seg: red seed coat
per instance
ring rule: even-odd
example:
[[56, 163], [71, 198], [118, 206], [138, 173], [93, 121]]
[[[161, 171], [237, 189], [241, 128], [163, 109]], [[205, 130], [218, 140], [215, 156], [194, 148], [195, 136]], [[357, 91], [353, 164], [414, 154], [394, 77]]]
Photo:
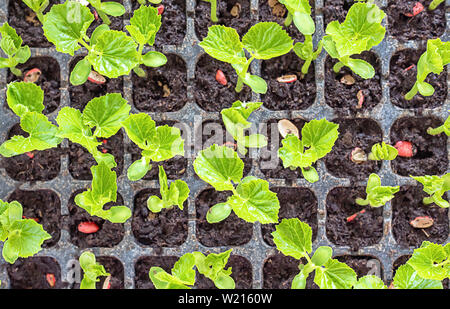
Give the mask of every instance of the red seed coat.
[[98, 225], [94, 222], [81, 222], [78, 226], [78, 231], [80, 231], [82, 233], [89, 234], [97, 232], [99, 229]]

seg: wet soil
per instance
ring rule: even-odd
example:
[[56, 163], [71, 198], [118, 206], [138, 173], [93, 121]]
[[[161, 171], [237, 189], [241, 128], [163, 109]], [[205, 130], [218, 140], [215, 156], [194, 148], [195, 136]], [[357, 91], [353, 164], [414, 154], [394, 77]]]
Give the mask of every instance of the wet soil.
[[188, 205], [187, 200], [184, 204], [184, 210], [180, 210], [177, 205], [170, 209], [164, 209], [159, 213], [152, 213], [147, 206], [147, 200], [150, 196], [155, 195], [161, 198], [160, 189], [145, 189], [138, 192], [134, 199], [134, 205], [132, 221], [132, 229], [134, 237], [142, 244], [154, 247], [174, 247], [182, 245], [186, 241], [188, 232]]
[[430, 135], [426, 132], [428, 127], [436, 127], [441, 125], [442, 121], [434, 117], [404, 117], [396, 120], [391, 128], [390, 139], [393, 146], [399, 141], [410, 141], [416, 147], [417, 152], [413, 157], [407, 158], [398, 156], [395, 160], [391, 161], [392, 170], [399, 175], [405, 176], [442, 175], [447, 169], [448, 164], [447, 147], [447, 136], [444, 134], [434, 136]]
[[324, 0], [323, 14], [324, 18], [324, 30], [326, 29], [326, 25], [335, 20], [339, 21], [340, 23], [344, 22], [346, 16], [348, 11], [350, 8], [355, 2], [352, 0]]
[[[365, 187], [336, 187], [328, 193], [326, 201], [327, 206], [326, 233], [328, 239], [336, 245], [349, 246], [353, 250], [372, 245], [378, 243], [383, 235], [383, 208], [373, 208], [369, 206], [360, 206], [356, 204], [355, 199], [359, 197], [366, 198]], [[367, 210], [363, 214], [359, 214], [353, 221], [347, 223], [346, 218], [363, 209]]]
[[[7, 264], [7, 270], [10, 281], [10, 287], [13, 289], [61, 289], [64, 285], [61, 280], [61, 268], [57, 261], [51, 257], [31, 257], [27, 258], [19, 258], [13, 265]], [[55, 283], [53, 288], [46, 279], [46, 274], [53, 274], [55, 278]]]
[[344, 178], [352, 178], [352, 180], [359, 180], [366, 179], [372, 173], [376, 173], [381, 167], [382, 161], [373, 161], [369, 160], [363, 163], [358, 164], [351, 161], [351, 152], [357, 147], [361, 148], [368, 156], [373, 145], [382, 141], [382, 131], [377, 122], [368, 118], [349, 119], [341, 118], [333, 120], [333, 122], [339, 124], [339, 136], [331, 152], [324, 159], [327, 170], [334, 176]]

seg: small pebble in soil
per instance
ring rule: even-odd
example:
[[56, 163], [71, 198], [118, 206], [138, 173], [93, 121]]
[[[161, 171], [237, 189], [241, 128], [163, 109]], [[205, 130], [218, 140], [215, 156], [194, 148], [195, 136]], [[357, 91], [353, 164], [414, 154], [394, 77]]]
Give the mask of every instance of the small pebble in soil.
[[298, 137], [299, 137], [299, 133], [298, 129], [293, 123], [286, 119], [283, 119], [278, 122], [278, 130], [281, 136], [284, 138], [289, 134], [292, 134]]
[[363, 163], [367, 161], [367, 156], [363, 149], [357, 147], [353, 149], [350, 156], [350, 160], [355, 163], [358, 164], [359, 164]]
[[353, 85], [355, 82], [355, 80], [353, 76], [349, 74], [347, 74], [343, 76], [340, 80], [341, 83], [347, 85]]

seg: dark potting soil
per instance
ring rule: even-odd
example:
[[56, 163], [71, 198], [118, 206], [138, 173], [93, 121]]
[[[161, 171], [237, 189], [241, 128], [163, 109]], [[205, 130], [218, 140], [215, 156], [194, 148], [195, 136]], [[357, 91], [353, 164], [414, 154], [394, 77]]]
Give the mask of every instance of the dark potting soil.
[[23, 81], [23, 78], [28, 71], [34, 68], [38, 68], [42, 73], [36, 83], [44, 92], [44, 107], [43, 113], [48, 114], [56, 110], [60, 104], [60, 99], [61, 95], [60, 90], [61, 83], [60, 82], [60, 68], [58, 62], [54, 58], [44, 56], [40, 57], [32, 57], [24, 64], [20, 64], [16, 67], [22, 71], [22, 77], [17, 77], [8, 70], [8, 83], [16, 81]]
[[425, 81], [433, 86], [435, 90], [434, 95], [426, 97], [418, 93], [409, 101], [404, 98], [405, 94], [409, 92], [416, 82], [417, 72], [417, 64], [421, 55], [427, 50], [423, 47], [418, 50], [410, 49], [404, 49], [397, 52], [393, 55], [390, 61], [390, 72], [389, 76], [390, 94], [391, 102], [395, 105], [402, 108], [434, 108], [442, 105], [445, 101], [447, 94], [447, 69], [445, 66], [443, 72], [439, 75], [432, 73], [428, 75]]
[[155, 68], [146, 67], [142, 66], [143, 70], [147, 72], [147, 77], [143, 78], [137, 76], [134, 72], [132, 73], [133, 93], [133, 100], [135, 107], [141, 111], [150, 112], [171, 112], [180, 110], [187, 103], [187, 81], [186, 64], [182, 58], [173, 54], [167, 54], [167, 63], [161, 67]]
[[142, 256], [136, 261], [135, 266], [135, 276], [134, 281], [136, 289], [153, 289], [155, 288], [149, 277], [149, 272], [152, 267], [160, 267], [170, 274], [173, 267], [179, 258], [175, 256]]
[[[347, 67], [342, 67], [337, 75], [333, 70], [333, 65], [339, 61], [328, 56], [327, 56], [325, 64], [325, 87], [328, 91], [325, 91], [325, 99], [327, 104], [333, 108], [337, 109], [336, 112], [344, 114], [355, 113], [359, 111], [372, 109], [375, 106], [380, 103], [382, 97], [381, 82], [381, 67], [379, 58], [374, 53], [365, 51], [359, 55], [351, 56], [355, 59], [363, 59], [372, 65], [375, 70], [375, 74], [373, 78], [369, 79], [364, 79], [354, 73]], [[353, 85], [348, 85], [341, 82], [341, 78], [348, 74], [352, 76], [355, 81]], [[364, 97], [362, 108], [358, 108], [358, 100], [357, 93], [361, 90]]]
[[[316, 95], [315, 73], [314, 64], [310, 65], [308, 72], [304, 77], [301, 71], [304, 61], [297, 56], [292, 50], [287, 54], [273, 59], [267, 60], [262, 62], [262, 76], [266, 81], [268, 85], [268, 89], [267, 93], [262, 95], [262, 100], [267, 108], [271, 110], [296, 110], [305, 109], [309, 107], [314, 103]], [[294, 82], [288, 83], [281, 83], [277, 81], [277, 78], [285, 75], [296, 75], [298, 79]]]
[[[314, 241], [317, 235], [318, 224], [317, 213], [317, 199], [312, 191], [306, 188], [297, 188], [278, 187], [274, 188], [271, 188], [271, 191], [276, 193], [280, 202], [279, 221], [285, 218], [297, 218], [303, 222], [305, 222], [312, 228], [312, 240]], [[265, 224], [261, 226], [262, 235], [265, 242], [271, 246], [275, 246], [271, 233], [275, 231], [275, 224]]]
[[[276, 22], [282, 26], [286, 30], [290, 37], [297, 41], [303, 41], [304, 36], [300, 32], [296, 27], [293, 22], [287, 27], [285, 27], [284, 22], [288, 14], [286, 9], [283, 17], [279, 17], [273, 14], [273, 10], [269, 5], [267, 0], [259, 0], [259, 21], [264, 22]], [[314, 1], [309, 1], [311, 8], [311, 15], [314, 20], [315, 17], [315, 12], [314, 8], [315, 4]]]
[[[33, 151], [34, 158], [30, 159], [27, 154], [23, 154], [8, 158], [2, 158], [2, 162], [1, 164], [5, 169], [8, 175], [15, 180], [23, 182], [46, 181], [50, 180], [58, 176], [60, 169], [60, 155], [61, 150], [58, 145], [58, 148], [49, 149], [42, 151]], [[28, 136], [28, 134], [21, 129], [20, 124], [15, 124], [8, 133], [8, 139], [16, 135]]]
[[220, 192], [210, 188], [202, 191], [197, 197], [195, 202], [196, 212], [196, 234], [199, 242], [208, 247], [227, 246], [235, 246], [242, 245], [250, 241], [252, 236], [252, 224], [241, 219], [233, 212], [224, 220], [218, 223], [209, 224], [206, 220], [206, 214], [209, 209], [218, 203], [226, 202], [231, 193], [224, 191]]
[[335, 20], [339, 21], [340, 23], [344, 22], [347, 13], [350, 8], [355, 2], [352, 0], [324, 0], [323, 12], [324, 18], [324, 30], [326, 29], [326, 25]]
[[358, 164], [350, 160], [352, 151], [357, 147], [361, 148], [368, 156], [373, 145], [382, 141], [382, 131], [377, 122], [368, 118], [347, 119], [341, 118], [333, 120], [333, 122], [339, 124], [339, 136], [331, 152], [325, 158], [325, 164], [328, 171], [333, 175], [337, 177], [358, 179], [359, 180], [366, 179], [372, 173], [376, 173], [381, 167], [382, 161], [375, 161], [367, 160], [366, 162]]
[[[237, 79], [236, 71], [232, 67], [230, 64], [218, 61], [207, 54], [203, 54], [199, 59], [196, 65], [195, 74], [195, 87], [194, 96], [197, 103], [203, 110], [213, 112], [218, 112], [225, 108], [231, 107], [232, 103], [238, 100], [245, 102], [251, 100], [252, 92], [248, 86], [244, 85], [242, 90], [239, 94], [235, 90]], [[223, 72], [227, 80], [227, 85], [221, 85], [216, 79], [216, 74], [219, 69]]]
[[[112, 16], [108, 16], [110, 20], [109, 28], [112, 30], [122, 31], [123, 29], [123, 16], [116, 17]], [[91, 24], [87, 30], [87, 36], [90, 37], [96, 28], [104, 23], [102, 19], [98, 16]], [[88, 5], [88, 7], [94, 15], [95, 17], [95, 12], [94, 14], [95, 9], [90, 5]], [[110, 1], [117, 2], [123, 4], [123, 0], [112, 0]]]
[[188, 205], [187, 200], [184, 204], [184, 210], [180, 210], [177, 205], [170, 209], [162, 209], [160, 213], [152, 213], [147, 206], [147, 199], [151, 196], [155, 195], [161, 198], [160, 189], [145, 189], [138, 192], [134, 199], [134, 205], [132, 221], [132, 229], [134, 237], [142, 244], [154, 247], [174, 247], [183, 244], [186, 240], [188, 232]]
[[[166, 160], [162, 162], [151, 162], [152, 167], [143, 178], [145, 180], [159, 180], [159, 166], [163, 166], [166, 173], [168, 179], [175, 180], [180, 178], [185, 174], [188, 163], [187, 157], [178, 155], [173, 158]], [[142, 150], [138, 148], [139, 147], [132, 142], [128, 147], [128, 152], [130, 152], [132, 157], [133, 162], [140, 159]], [[167, 125], [172, 127], [176, 127], [180, 129], [182, 137], [187, 136], [183, 129], [184, 126], [178, 126], [176, 121], [167, 121], [157, 121], [156, 124], [157, 127]]]
[[[197, 128], [195, 139], [200, 141], [200, 135], [201, 137], [203, 147], [200, 149], [205, 149], [209, 147], [214, 144], [216, 144], [220, 146], [225, 144], [230, 145], [237, 143], [233, 138], [228, 132], [225, 127], [221, 122], [212, 121], [208, 120], [203, 122], [201, 126]], [[251, 171], [252, 165], [252, 159], [250, 156], [251, 151], [248, 151], [244, 157], [238, 152], [241, 159], [244, 163], [244, 167], [243, 176], [245, 177]], [[243, 135], [247, 135], [249, 130], [245, 130]], [[236, 150], [233, 146], [229, 147]], [[196, 173], [195, 177], [199, 178]]]
[[390, 139], [393, 146], [399, 141], [410, 141], [417, 148], [417, 152], [412, 158], [398, 157], [390, 163], [394, 172], [400, 175], [405, 176], [442, 175], [447, 169], [448, 164], [447, 147], [447, 136], [444, 134], [434, 136], [430, 135], [426, 132], [428, 127], [436, 127], [442, 125], [442, 121], [434, 117], [403, 117], [395, 121], [391, 128]]
[[[378, 208], [373, 208], [369, 206], [363, 207], [356, 204], [355, 199], [359, 197], [366, 198], [365, 187], [335, 187], [328, 193], [326, 201], [327, 206], [326, 229], [326, 235], [330, 241], [337, 245], [350, 246], [352, 250], [356, 250], [360, 248], [378, 243], [383, 235], [383, 211], [382, 207]], [[362, 214], [358, 214], [356, 218], [349, 223], [345, 219], [363, 209], [367, 210]]]
[[[410, 0], [400, 1], [390, 0], [385, 11], [387, 15], [388, 27], [388, 33], [403, 43], [408, 40], [424, 40], [439, 37], [444, 33], [446, 26], [445, 7], [446, 9], [445, 3], [440, 4], [435, 10], [429, 10], [428, 8], [432, 0]], [[417, 2], [420, 2], [424, 7], [423, 11], [415, 16], [411, 17], [406, 16], [405, 14], [411, 14]]]
[[[61, 280], [61, 269], [56, 259], [49, 257], [35, 257], [20, 258], [12, 265], [8, 264], [6, 268], [10, 279], [10, 287], [13, 289], [60, 289], [64, 287], [64, 285]], [[46, 280], [47, 274], [53, 274], [56, 282], [52, 288], [49, 282]]]
[[[83, 85], [75, 86], [69, 83], [70, 106], [78, 109], [82, 111], [88, 102], [97, 97], [103, 96], [109, 93], [119, 93], [123, 96], [124, 95], [123, 86], [123, 77], [112, 79], [105, 77], [107, 81], [103, 84], [96, 84], [87, 80]], [[80, 56], [76, 56], [78, 57], [74, 57], [70, 63], [70, 73], [73, 69], [78, 62], [84, 58]]]
[[[111, 223], [111, 222], [95, 216], [92, 216], [86, 211], [75, 204], [74, 199], [77, 194], [81, 193], [86, 190], [76, 190], [69, 199], [68, 207], [70, 216], [69, 223], [70, 241], [72, 243], [80, 248], [103, 247], [111, 248], [115, 246], [123, 239], [124, 233], [124, 224], [116, 223]], [[93, 222], [97, 224], [99, 228], [97, 232], [89, 234], [82, 233], [78, 231], [78, 225], [83, 222]], [[117, 202], [109, 202], [102, 208], [106, 210], [113, 206], [119, 206], [123, 205], [123, 199], [119, 193], [117, 193]]]
[[[231, 276], [234, 280], [236, 289], [252, 289], [252, 266], [250, 262], [245, 258], [240, 256], [234, 255], [230, 255], [228, 262], [224, 269], [231, 267], [232, 272]], [[213, 281], [207, 278], [203, 275], [197, 272], [196, 281], [195, 287], [199, 289], [217, 289], [214, 284]]]
[[[83, 147], [78, 144], [69, 142], [69, 163], [68, 167], [70, 173], [73, 178], [81, 180], [92, 180], [91, 166], [98, 165], [92, 155]], [[117, 164], [117, 166], [112, 170], [115, 171], [117, 176], [121, 176], [123, 169], [124, 152], [123, 141], [123, 135], [122, 131], [118, 131], [118, 133], [107, 139], [98, 139], [98, 141], [102, 143], [96, 148], [103, 153], [104, 151], [113, 155]], [[106, 140], [106, 143], [102, 142]]]
[[374, 275], [378, 277], [383, 278], [383, 271], [381, 262], [377, 258], [370, 256], [354, 256], [346, 255], [344, 256], [338, 256], [334, 258], [341, 262], [346, 264], [353, 269], [356, 273], [358, 278], [368, 275]]
[[[120, 260], [114, 257], [110, 256], [97, 256], [95, 261], [104, 267], [107, 273], [111, 274], [110, 283], [110, 289], [124, 289], [124, 268]], [[98, 282], [96, 282], [96, 289], [102, 289], [107, 276], [100, 276]], [[75, 283], [72, 288], [75, 289], [80, 289], [80, 283]], [[84, 275], [84, 272], [81, 268], [82, 276]]]
[[[250, 12], [250, 0], [242, 0], [220, 1], [217, 2], [217, 14], [218, 22], [214, 24], [211, 20], [211, 4], [205, 1], [197, 0], [195, 7], [195, 17], [194, 21], [197, 38], [200, 40], [207, 36], [208, 28], [213, 25], [222, 25], [234, 28], [238, 33], [241, 38], [248, 30], [251, 27], [252, 23]], [[235, 17], [231, 14], [231, 9], [239, 4], [241, 9], [239, 15]]]
[[[181, 45], [183, 41], [186, 34], [186, 2], [183, 0], [164, 0], [161, 4], [164, 5], [164, 10], [162, 14], [162, 23], [160, 28], [156, 36], [155, 42], [155, 46], [160, 47], [167, 45]], [[133, 11], [139, 8], [141, 6], [137, 0], [133, 0], [132, 5]], [[155, 6], [158, 7], [160, 4]]]
[[[292, 281], [296, 275], [300, 272], [298, 267], [301, 261], [304, 265], [307, 259], [297, 260], [294, 258], [289, 256], [285, 256], [281, 254], [276, 254], [267, 258], [263, 266], [263, 289], [291, 289]], [[312, 275], [309, 275], [306, 281], [306, 289], [318, 289], [318, 287], [313, 281], [314, 279]]]
[[[8, 14], [9, 12], [8, 21], [9, 25], [15, 29], [17, 33], [23, 40], [23, 45], [27, 45], [31, 47], [43, 47], [41, 48], [51, 47], [52, 45], [46, 38], [43, 31], [42, 26], [35, 13], [25, 4], [21, 1], [14, 0], [10, 0], [8, 7]], [[47, 8], [44, 12], [44, 14], [48, 12], [54, 4], [59, 4], [59, 1], [55, 0], [50, 0]]]
[[[401, 245], [406, 247], [410, 246], [415, 247], [419, 247], [423, 241], [429, 241], [435, 243], [444, 243], [448, 236], [449, 232], [449, 228], [448, 209], [441, 208], [434, 204], [428, 205], [423, 204], [423, 198], [429, 195], [423, 191], [423, 185], [418, 186], [402, 186], [399, 192], [395, 194], [395, 197], [392, 202], [393, 208], [392, 229], [395, 240]], [[410, 221], [414, 220], [417, 217], [422, 217], [425, 216], [431, 217], [435, 222], [431, 227], [423, 229], [415, 228], [410, 225]]]
[[[263, 124], [261, 133], [268, 137], [268, 146], [260, 149], [259, 167], [263, 174], [268, 178], [281, 179], [285, 179], [288, 181], [293, 181], [299, 178], [304, 178], [300, 169], [292, 170], [289, 168], [284, 168], [282, 161], [278, 156], [277, 150], [282, 146], [282, 142], [283, 137], [279, 134], [277, 124], [280, 119], [272, 119]], [[306, 122], [305, 119], [297, 118], [295, 119], [289, 119], [298, 129], [301, 137], [301, 130]]]
[[28, 219], [37, 219], [37, 222], [42, 225], [43, 229], [50, 234], [52, 238], [44, 241], [42, 247], [47, 248], [54, 246], [59, 241], [61, 232], [61, 203], [57, 194], [50, 190], [42, 190], [28, 191], [17, 189], [8, 198], [8, 202], [17, 201], [23, 206], [23, 216]]

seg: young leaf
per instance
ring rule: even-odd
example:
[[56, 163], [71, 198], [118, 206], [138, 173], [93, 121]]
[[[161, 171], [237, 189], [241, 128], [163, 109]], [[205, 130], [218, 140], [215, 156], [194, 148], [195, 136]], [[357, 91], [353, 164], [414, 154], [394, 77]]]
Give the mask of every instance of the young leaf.
[[321, 267], [316, 268], [314, 282], [322, 289], [350, 289], [355, 284], [357, 280], [357, 276], [354, 270], [344, 263], [338, 261], [334, 259], [330, 259]]
[[431, 127], [427, 129], [427, 133], [431, 135], [436, 135], [440, 134], [444, 132], [447, 136], [450, 136], [450, 116], [445, 120], [444, 124], [435, 128], [431, 128]]
[[442, 282], [438, 280], [426, 279], [420, 277], [413, 267], [408, 264], [404, 264], [399, 267], [396, 271], [393, 281], [394, 287], [398, 289], [443, 289]]
[[160, 192], [162, 199], [156, 196], [150, 196], [147, 201], [147, 205], [150, 211], [155, 213], [159, 212], [164, 208], [171, 208], [175, 205], [178, 206], [183, 211], [183, 204], [187, 199], [189, 195], [190, 191], [187, 184], [181, 180], [175, 180], [169, 187], [166, 174], [163, 167], [159, 165], [159, 174]]
[[434, 203], [440, 207], [444, 208], [448, 208], [450, 206], [449, 202], [444, 199], [443, 196], [446, 191], [450, 190], [450, 173], [440, 176], [435, 175], [431, 176], [428, 175], [424, 176], [410, 176], [414, 179], [419, 182], [424, 186], [423, 190], [431, 196], [423, 198], [423, 203], [427, 205], [433, 203]]
[[161, 26], [161, 15], [158, 14], [158, 10], [151, 6], [141, 6], [140, 8], [134, 11], [133, 16], [130, 20], [130, 26], [126, 26], [126, 28], [130, 33], [133, 38], [139, 45], [143, 45], [147, 44], [152, 45], [154, 44], [156, 34], [159, 30]]
[[278, 250], [280, 250], [284, 255], [293, 257], [296, 259], [300, 259], [308, 255], [312, 250], [312, 231], [309, 225], [301, 221], [296, 218], [290, 219], [282, 219], [281, 223], [276, 226], [276, 230], [272, 232], [273, 240]]
[[348, 12], [344, 22], [333, 21], [328, 24], [326, 30], [326, 35], [323, 40], [324, 47], [331, 57], [339, 60], [333, 71], [337, 73], [342, 66], [347, 66], [364, 79], [372, 78], [374, 75], [374, 70], [372, 66], [363, 60], [355, 59], [349, 57], [369, 50], [374, 46], [378, 45], [383, 40], [386, 30], [381, 23], [386, 14], [373, 3], [363, 3], [359, 2], [352, 5]]
[[380, 177], [376, 174], [372, 173], [369, 177], [366, 189], [367, 196], [366, 199], [358, 198], [356, 199], [356, 203], [363, 206], [368, 205], [372, 207], [379, 207], [383, 206], [395, 196], [393, 195], [400, 190], [399, 186], [392, 187], [388, 186], [381, 186], [381, 181]]
[[75, 202], [78, 206], [86, 210], [91, 215], [100, 217], [113, 223], [123, 223], [131, 216], [131, 212], [129, 208], [125, 206], [114, 206], [107, 210], [102, 209], [104, 205], [110, 202], [115, 202], [117, 197], [117, 190], [116, 173], [109, 168], [105, 163], [101, 162], [99, 165], [91, 167], [92, 177], [93, 178], [91, 188], [84, 192], [76, 195]]
[[87, 56], [95, 71], [102, 75], [108, 76], [110, 78], [116, 78], [122, 75], [128, 75], [135, 66], [139, 64], [139, 55], [136, 49], [137, 46], [133, 39], [122, 32], [113, 30], [105, 31], [97, 37], [96, 42], [92, 47]]
[[32, 256], [41, 250], [41, 246], [45, 240], [52, 238], [45, 230], [44, 232], [42, 225], [31, 219], [22, 219], [22, 205], [16, 201], [9, 203], [0, 200], [0, 241], [4, 241], [2, 255], [6, 262], [13, 264], [20, 257], [26, 258]]
[[200, 178], [214, 187], [218, 191], [234, 190], [233, 182], [239, 182], [243, 176], [244, 163], [232, 149], [224, 146], [218, 146], [214, 144], [208, 148], [200, 152], [194, 162], [194, 169], [196, 173]]
[[149, 276], [156, 289], [190, 289], [189, 285], [191, 286], [195, 284], [195, 270], [193, 269], [195, 265], [195, 259], [193, 253], [186, 253], [177, 261], [172, 269], [171, 274], [169, 274], [160, 267], [151, 267], [149, 272]]
[[411, 257], [408, 261], [407, 264], [413, 268], [421, 278], [441, 281], [445, 279], [450, 277], [450, 244], [442, 245], [436, 244], [426, 241], [424, 241], [419, 249], [415, 249]]
[[417, 79], [413, 87], [405, 96], [405, 100], [411, 100], [418, 92], [424, 96], [431, 96], [434, 92], [434, 88], [429, 84], [425, 82], [426, 77], [427, 79], [428, 74], [433, 73], [438, 75], [442, 73], [444, 66], [450, 63], [450, 42], [443, 42], [438, 38], [436, 39], [431, 39], [427, 41], [427, 50], [423, 53], [419, 59], [417, 66]]
[[232, 104], [232, 107], [221, 111], [223, 121], [227, 131], [230, 133], [237, 142], [238, 146], [238, 151], [244, 154], [247, 152], [246, 147], [251, 148], [259, 148], [267, 146], [267, 139], [265, 136], [258, 134], [253, 134], [249, 136], [244, 136], [244, 130], [251, 127], [251, 123], [247, 121], [248, 118], [252, 112], [259, 108], [262, 104], [262, 102], [252, 102], [244, 103], [238, 100]]
[[227, 250], [227, 251], [217, 254], [212, 253], [206, 256], [200, 252], [194, 252], [195, 264], [199, 272], [214, 282], [215, 286], [220, 289], [235, 289], [235, 284], [234, 280], [230, 276], [232, 271], [230, 266], [226, 271], [225, 267], [228, 262], [232, 249]]
[[30, 48], [27, 46], [22, 46], [23, 41], [20, 36], [18, 36], [14, 28], [12, 28], [6, 21], [0, 28], [0, 33], [1, 37], [0, 46], [1, 48], [7, 56], [7, 58], [0, 58], [0, 68], [10, 68], [11, 72], [16, 75], [21, 76], [21, 71], [15, 67], [20, 63], [24, 63], [30, 58], [31, 54]]
[[8, 105], [11, 109], [17, 116], [22, 117], [28, 112], [34, 112], [41, 113], [44, 109], [44, 91], [37, 85], [33, 83], [23, 82], [13, 82], [7, 85], [7, 101]]
[[109, 25], [111, 22], [108, 16], [113, 16], [115, 17], [122, 16], [126, 11], [123, 5], [117, 2], [103, 2], [100, 0], [87, 0], [97, 12], [99, 16], [105, 24]]
[[[282, 147], [278, 150], [278, 154], [285, 168], [301, 168], [303, 176], [310, 182], [314, 182], [318, 180], [318, 175], [312, 164], [329, 153], [338, 137], [339, 132], [338, 131], [339, 125], [328, 121], [325, 119], [318, 120], [314, 119], [304, 125], [302, 129], [302, 141], [297, 136], [290, 134], [285, 137], [282, 141]], [[304, 147], [310, 147], [307, 149]]]
[[22, 0], [22, 2], [26, 4], [32, 11], [36, 13], [36, 15], [41, 23], [43, 22], [44, 18], [43, 13], [49, 4], [49, 0]]
[[387, 288], [383, 281], [378, 277], [373, 275], [367, 275], [358, 279], [356, 283], [353, 288], [356, 289], [387, 289]]
[[43, 26], [44, 34], [49, 41], [55, 45], [57, 51], [70, 54], [72, 56], [80, 47], [79, 43], [86, 37], [86, 32], [91, 23], [94, 21], [94, 16], [90, 11], [90, 9], [82, 5], [81, 3], [69, 0], [62, 4], [53, 5], [49, 12], [44, 16]]
[[83, 278], [80, 285], [80, 289], [96, 289], [96, 282], [101, 281], [97, 277], [104, 276], [111, 276], [106, 271], [103, 265], [102, 265], [97, 262], [94, 254], [90, 252], [83, 252], [79, 258], [79, 262], [82, 269], [84, 273]]
[[372, 146], [371, 153], [369, 153], [368, 158], [370, 160], [393, 160], [397, 157], [398, 153], [398, 150], [394, 147], [385, 143], [386, 142], [381, 142], [383, 143], [377, 143]]

